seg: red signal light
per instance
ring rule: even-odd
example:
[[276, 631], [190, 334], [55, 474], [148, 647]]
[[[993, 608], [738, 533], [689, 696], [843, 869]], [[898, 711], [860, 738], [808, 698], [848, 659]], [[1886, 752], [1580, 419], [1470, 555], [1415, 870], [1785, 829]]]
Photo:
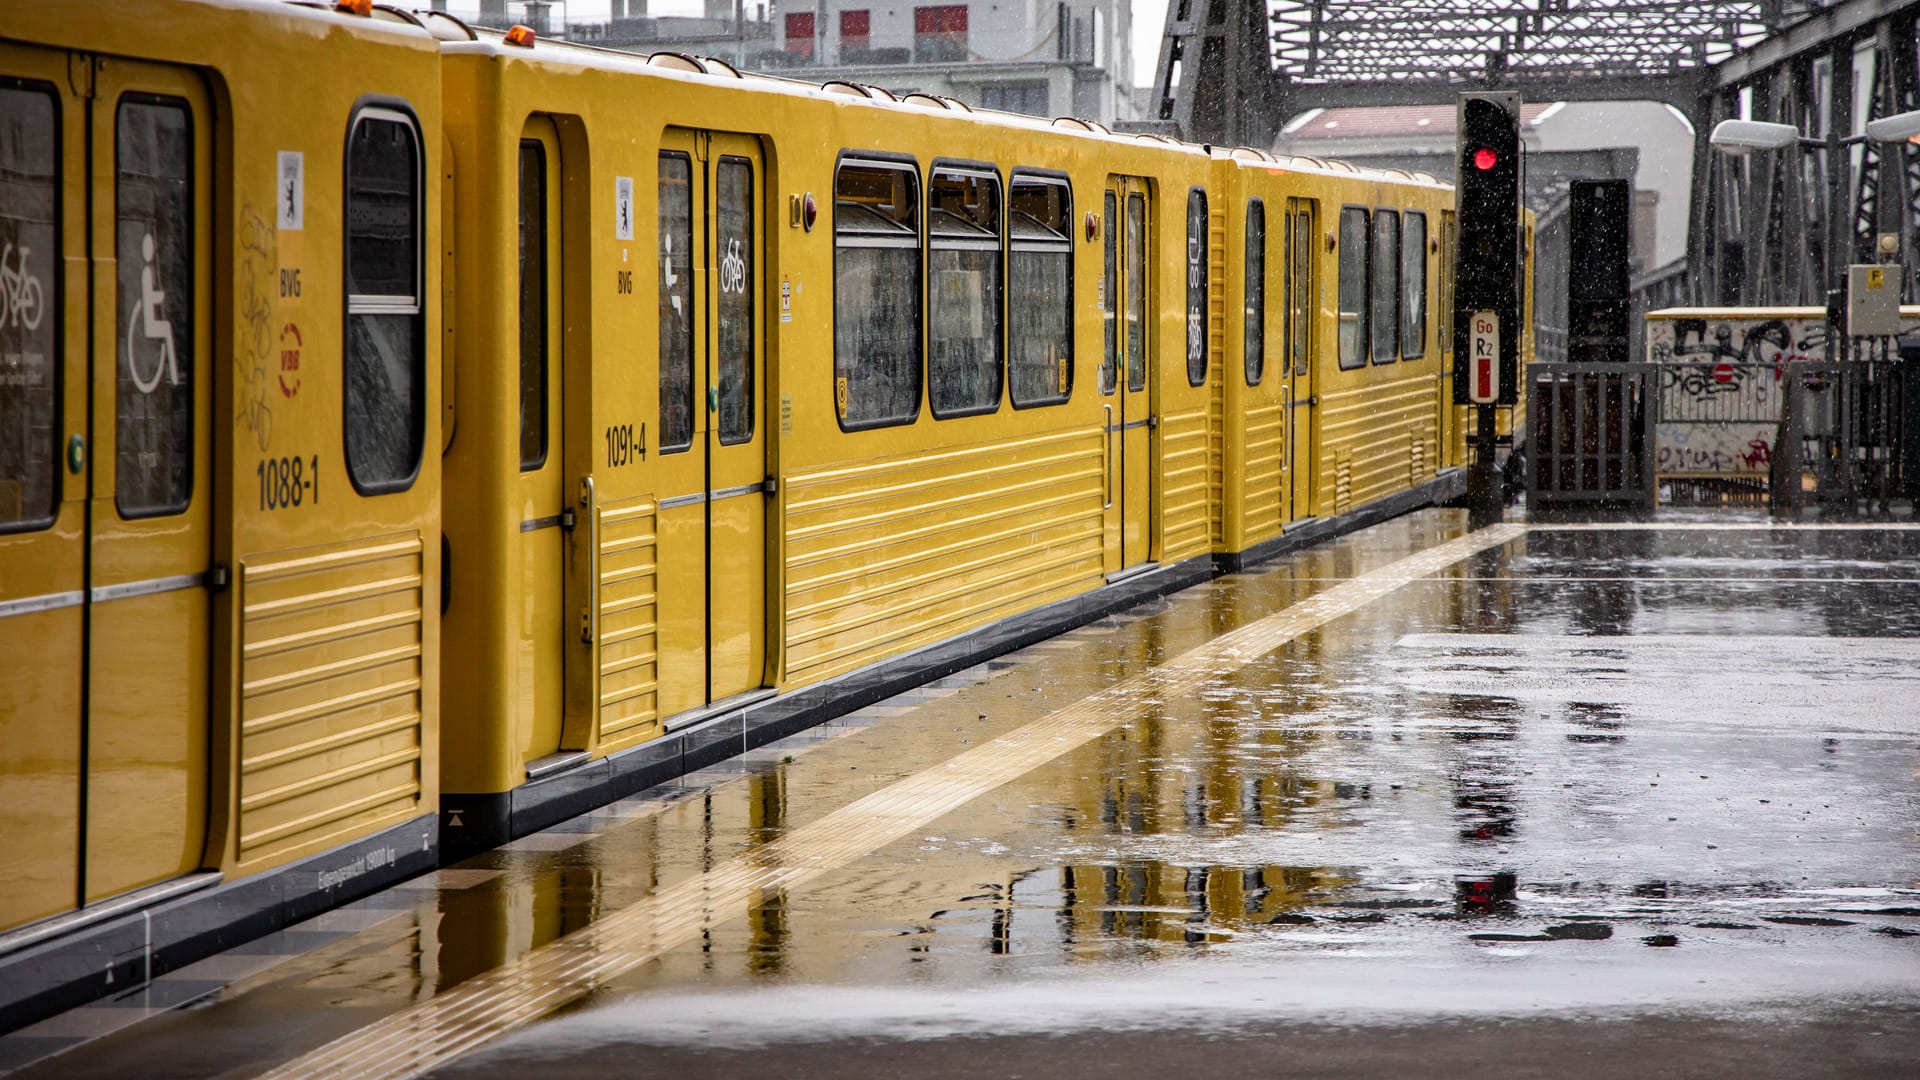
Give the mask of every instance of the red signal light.
[[1494, 150], [1483, 146], [1473, 154], [1473, 163], [1476, 168], [1482, 171], [1492, 170], [1498, 162], [1498, 156]]

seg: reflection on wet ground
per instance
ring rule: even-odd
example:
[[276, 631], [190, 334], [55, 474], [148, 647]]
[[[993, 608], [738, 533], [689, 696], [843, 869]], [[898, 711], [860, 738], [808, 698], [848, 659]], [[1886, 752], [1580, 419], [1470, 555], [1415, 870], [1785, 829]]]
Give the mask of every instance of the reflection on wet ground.
[[[1159, 1031], [1248, 1031], [1297, 1022], [1408, 1026], [1463, 1016], [1753, 1015], [1796, 1000], [1813, 1016], [1835, 1002], [1902, 1002], [1904, 1022], [1870, 1009], [1872, 1025], [1920, 1044], [1920, 843], [1920, 530], [1540, 529], [1410, 581], [1261, 655], [1227, 657], [1187, 682], [1139, 678], [1225, 633], [1326, 596], [1333, 587], [1461, 534], [1461, 516], [1434, 510], [1092, 625], [353, 906], [362, 926], [201, 998], [46, 1063], [49, 1069], [157, 1076], [260, 1071], [679, 889], [704, 896], [683, 936], [574, 1003], [454, 1063], [453, 1074], [545, 1067], [763, 1070], [793, 1048], [918, 1041], [971, 1058], [980, 1039]], [[838, 810], [1027, 738], [1033, 724], [1118, 687], [1108, 729], [865, 854], [807, 864], [794, 843]], [[729, 892], [735, 865], [798, 867]]]

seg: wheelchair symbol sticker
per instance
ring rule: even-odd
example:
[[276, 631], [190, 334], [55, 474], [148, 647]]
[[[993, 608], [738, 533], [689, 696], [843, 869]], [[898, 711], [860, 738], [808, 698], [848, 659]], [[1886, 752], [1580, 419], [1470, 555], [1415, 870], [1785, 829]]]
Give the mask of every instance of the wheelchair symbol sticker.
[[182, 384], [171, 325], [164, 310], [168, 294], [158, 286], [155, 262], [155, 240], [150, 232], [142, 239], [141, 295], [136, 299], [129, 316], [124, 337], [129, 374], [136, 388], [143, 394], [151, 394], [160, 384], [163, 377], [173, 386]]

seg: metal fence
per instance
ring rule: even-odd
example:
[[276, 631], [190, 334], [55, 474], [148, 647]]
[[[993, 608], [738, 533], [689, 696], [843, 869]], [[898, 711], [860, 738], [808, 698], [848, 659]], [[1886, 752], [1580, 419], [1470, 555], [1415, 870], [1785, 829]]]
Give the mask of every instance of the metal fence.
[[1763, 503], [1774, 499], [1843, 509], [1884, 508], [1920, 479], [1920, 460], [1903, 421], [1920, 403], [1908, 400], [1920, 390], [1920, 375], [1888, 352], [1865, 352], [1850, 361], [1734, 362], [1535, 363], [1529, 366], [1530, 445], [1527, 476], [1529, 507], [1651, 510], [1656, 502], [1680, 505]]

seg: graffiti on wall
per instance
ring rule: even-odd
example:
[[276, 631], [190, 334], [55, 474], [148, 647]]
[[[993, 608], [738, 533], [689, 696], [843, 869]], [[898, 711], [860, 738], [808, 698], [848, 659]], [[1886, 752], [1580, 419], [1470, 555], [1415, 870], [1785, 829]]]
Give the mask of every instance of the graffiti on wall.
[[1673, 365], [1660, 373], [1655, 471], [1664, 474], [1751, 476], [1766, 474], [1781, 408], [1785, 364], [1824, 361], [1827, 356], [1827, 330], [1824, 318], [1779, 318], [1756, 311], [1749, 318], [1649, 318], [1646, 338], [1649, 361]]

